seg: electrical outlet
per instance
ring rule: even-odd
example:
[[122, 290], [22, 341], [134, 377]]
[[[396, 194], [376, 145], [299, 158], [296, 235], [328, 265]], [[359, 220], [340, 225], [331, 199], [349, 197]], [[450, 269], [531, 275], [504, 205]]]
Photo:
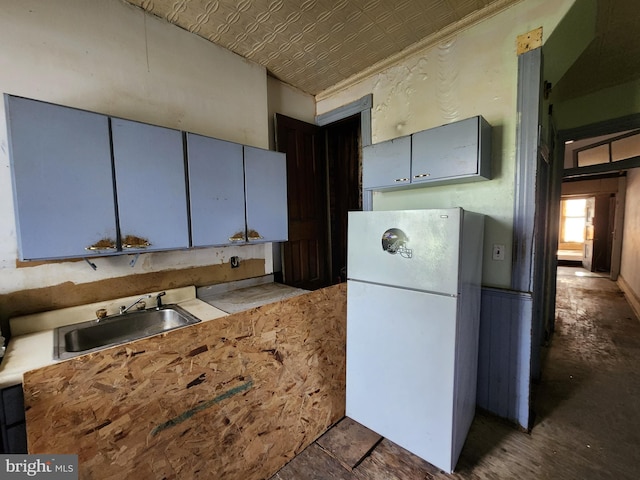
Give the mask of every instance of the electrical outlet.
[[505, 258], [504, 249], [505, 251], [505, 246], [500, 244], [494, 244], [493, 247], [492, 259], [495, 261], [503, 261]]
[[230, 263], [232, 270], [233, 268], [237, 268], [240, 266], [239, 257], [237, 256], [232, 256], [230, 259]]

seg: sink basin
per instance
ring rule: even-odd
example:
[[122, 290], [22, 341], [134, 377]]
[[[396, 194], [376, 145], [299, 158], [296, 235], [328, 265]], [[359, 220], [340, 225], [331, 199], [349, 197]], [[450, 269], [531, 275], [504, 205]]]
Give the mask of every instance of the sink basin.
[[59, 327], [54, 330], [54, 359], [65, 359], [134, 340], [150, 336], [199, 322], [200, 320], [177, 305], [168, 305], [159, 310], [150, 309], [105, 317], [99, 321], [93, 320]]

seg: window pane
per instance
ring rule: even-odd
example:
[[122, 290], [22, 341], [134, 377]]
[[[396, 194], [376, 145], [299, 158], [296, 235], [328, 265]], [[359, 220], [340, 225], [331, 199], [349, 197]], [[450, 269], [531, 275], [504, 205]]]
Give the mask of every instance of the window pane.
[[585, 218], [586, 199], [571, 199], [569, 200], [564, 200], [565, 209], [564, 210], [564, 216], [569, 217], [580, 217]]
[[617, 161], [640, 156], [640, 135], [636, 135], [628, 137], [616, 141], [612, 143], [612, 161]]
[[563, 242], [576, 242], [580, 243], [584, 242], [585, 220], [584, 218], [566, 218], [564, 227], [564, 235]]
[[599, 164], [608, 163], [609, 161], [609, 144], [605, 144], [578, 152], [578, 167], [581, 167]]

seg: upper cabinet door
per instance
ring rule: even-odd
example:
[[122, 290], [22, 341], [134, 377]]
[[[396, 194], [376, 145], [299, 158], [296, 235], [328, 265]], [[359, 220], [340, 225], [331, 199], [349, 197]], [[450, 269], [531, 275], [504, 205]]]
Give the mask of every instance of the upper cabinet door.
[[122, 251], [162, 250], [187, 248], [189, 243], [186, 186], [182, 132], [171, 129], [115, 118], [112, 121], [112, 131], [116, 188]]
[[363, 189], [373, 189], [381, 187], [399, 186], [409, 184], [411, 179], [411, 136], [406, 136], [363, 147]]
[[257, 242], [284, 241], [288, 240], [286, 158], [285, 154], [244, 145], [245, 177], [247, 238], [249, 243]]
[[187, 139], [189, 190], [191, 212], [192, 246], [206, 246], [245, 243], [245, 213], [243, 156], [242, 145], [189, 133]]
[[476, 116], [468, 119], [434, 128], [413, 134], [412, 139], [412, 182], [430, 182], [441, 179], [470, 177], [480, 175], [480, 117]]
[[116, 231], [108, 121], [106, 116], [51, 104], [5, 95], [5, 101], [8, 119], [9, 145], [13, 176], [15, 205], [20, 256], [22, 260], [80, 257], [116, 252]]

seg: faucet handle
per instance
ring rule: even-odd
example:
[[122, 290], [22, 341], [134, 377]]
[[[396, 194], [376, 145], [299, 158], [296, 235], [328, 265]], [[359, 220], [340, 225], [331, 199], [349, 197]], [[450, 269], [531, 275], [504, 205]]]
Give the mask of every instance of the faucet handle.
[[162, 302], [161, 297], [166, 295], [166, 291], [165, 291], [158, 293], [156, 296], [156, 300], [157, 304], [156, 305], [156, 309], [161, 309], [163, 305]]

